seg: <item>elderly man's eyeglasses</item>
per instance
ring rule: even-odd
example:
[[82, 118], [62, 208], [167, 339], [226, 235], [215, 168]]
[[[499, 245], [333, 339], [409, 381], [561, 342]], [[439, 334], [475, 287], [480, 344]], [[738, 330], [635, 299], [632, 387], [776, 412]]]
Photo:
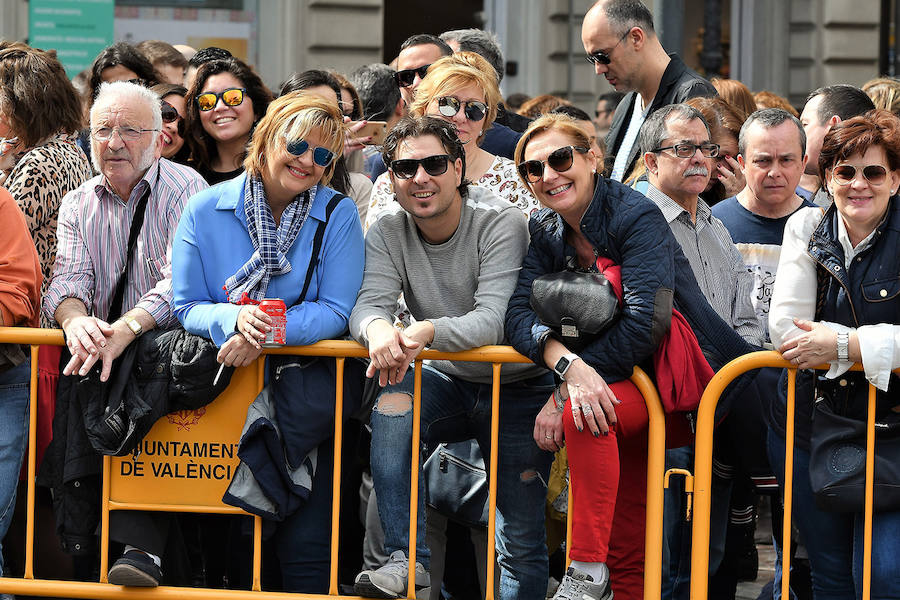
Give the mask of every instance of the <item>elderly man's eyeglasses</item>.
[[607, 51], [598, 50], [587, 54], [586, 59], [593, 64], [609, 65], [612, 61], [610, 56], [612, 52], [631, 32], [631, 28], [623, 34], [612, 48]]
[[427, 64], [413, 69], [407, 69], [398, 71], [393, 74], [394, 79], [399, 87], [410, 87], [414, 82], [417, 74], [421, 80], [426, 76], [427, 71], [431, 64]]
[[429, 176], [438, 176], [444, 174], [448, 169], [450, 155], [444, 154], [441, 155], [435, 155], [419, 159], [400, 159], [391, 161], [390, 168], [396, 178], [403, 179], [409, 179], [416, 175], [420, 164]]
[[117, 130], [122, 141], [134, 141], [140, 138], [143, 133], [150, 132], [157, 132], [161, 130], [157, 129], [142, 129], [127, 126], [123, 127], [101, 127], [92, 129], [91, 134], [93, 138], [99, 141], [109, 141]]
[[[329, 166], [335, 157], [334, 153], [328, 149], [323, 147], [318, 146], [313, 148], [313, 162], [320, 167], [325, 167]], [[302, 139], [287, 141], [286, 146], [287, 151], [292, 155], [300, 157], [310, 149], [310, 144], [306, 141]]]
[[197, 96], [196, 100], [200, 111], [209, 111], [215, 108], [220, 98], [225, 105], [232, 107], [242, 104], [246, 90], [241, 88], [229, 88], [219, 92], [205, 92]]
[[549, 154], [546, 161], [532, 160], [525, 161], [517, 165], [520, 176], [529, 183], [535, 183], [541, 180], [544, 175], [544, 164], [550, 166], [555, 172], [560, 173], [568, 171], [572, 167], [574, 160], [574, 152], [585, 154], [589, 152], [589, 149], [585, 147], [569, 145], [555, 150]]
[[718, 156], [720, 147], [718, 144], [706, 143], [700, 144], [680, 143], [671, 146], [655, 148], [652, 152], [656, 153], [660, 153], [665, 150], [673, 150], [674, 154], [679, 158], [690, 158], [694, 156], [695, 152], [699, 149], [704, 157], [710, 158], [714, 158]]
[[838, 165], [832, 169], [833, 180], [838, 184], [843, 186], [850, 185], [856, 177], [857, 172], [861, 170], [862, 174], [866, 181], [873, 185], [880, 185], [884, 183], [887, 177], [887, 169], [881, 165], [870, 165], [865, 167], [859, 168], [852, 165]]
[[466, 118], [471, 121], [476, 122], [483, 120], [487, 113], [487, 105], [479, 101], [462, 101], [455, 97], [451, 96], [438, 97], [438, 110], [440, 114], [448, 118], [456, 115], [465, 104], [464, 113]]

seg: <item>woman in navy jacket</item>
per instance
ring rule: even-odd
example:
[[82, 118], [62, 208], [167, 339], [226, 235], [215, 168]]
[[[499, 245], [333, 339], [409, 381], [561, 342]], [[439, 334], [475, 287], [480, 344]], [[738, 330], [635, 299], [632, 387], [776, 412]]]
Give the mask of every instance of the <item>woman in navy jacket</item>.
[[[256, 305], [264, 298], [280, 298], [286, 303], [286, 344], [303, 345], [343, 335], [363, 277], [364, 241], [356, 207], [351, 199], [326, 186], [333, 171], [335, 156], [344, 149], [343, 118], [336, 104], [311, 95], [293, 92], [274, 101], [256, 127], [244, 165], [247, 172], [193, 196], [183, 212], [172, 247], [173, 310], [187, 331], [206, 337], [220, 347], [218, 360], [228, 366], [245, 366], [257, 359], [272, 319]], [[332, 460], [330, 430], [322, 431], [312, 489], [304, 505], [277, 524], [276, 549], [281, 563], [284, 588], [294, 592], [327, 593], [328, 577]], [[284, 423], [283, 430], [297, 423]]]
[[[522, 137], [515, 152], [520, 174], [545, 208], [530, 219], [531, 242], [506, 317], [506, 335], [512, 345], [536, 363], [554, 369], [564, 381], [559, 394], [564, 403], [550, 399], [536, 419], [534, 437], [538, 446], [553, 452], [566, 443], [574, 482], [572, 565], [557, 594], [606, 599], [609, 592], [608, 560], [616, 598], [642, 598], [644, 521], [646, 497], [646, 407], [637, 389], [627, 380], [636, 365], [648, 363], [670, 327], [674, 305], [691, 326], [710, 365], [715, 369], [753, 348], [720, 319], [706, 301], [681, 250], [661, 212], [640, 193], [597, 175], [587, 138], [569, 117], [553, 114], [535, 120]], [[598, 257], [606, 257], [620, 267], [623, 298], [617, 322], [575, 355], [539, 320], [529, 301], [535, 278], [571, 268], [590, 268]]]

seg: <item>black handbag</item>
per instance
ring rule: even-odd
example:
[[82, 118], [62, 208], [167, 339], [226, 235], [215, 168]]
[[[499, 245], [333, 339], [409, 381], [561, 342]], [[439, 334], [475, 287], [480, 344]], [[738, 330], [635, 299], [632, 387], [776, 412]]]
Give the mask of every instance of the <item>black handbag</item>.
[[535, 279], [532, 286], [530, 301], [531, 306], [542, 323], [552, 329], [569, 350], [576, 352], [580, 350], [612, 324], [619, 314], [618, 300], [610, 282], [602, 273], [567, 270], [541, 276]]
[[[833, 512], [860, 512], [864, 511], [866, 446], [866, 421], [860, 417], [858, 409], [853, 416], [839, 406], [850, 404], [835, 399], [821, 388], [817, 391], [813, 414], [810, 447], [809, 475], [817, 506], [822, 510]], [[900, 413], [889, 410], [878, 410], [875, 426], [874, 500], [873, 507], [876, 512], [900, 510]], [[856, 381], [857, 392], [853, 401], [857, 409], [866, 405], [866, 386]]]
[[441, 443], [424, 463], [425, 491], [427, 505], [450, 519], [470, 527], [488, 527], [488, 507], [489, 489], [484, 460], [481, 454], [479, 445], [473, 440], [455, 443]]

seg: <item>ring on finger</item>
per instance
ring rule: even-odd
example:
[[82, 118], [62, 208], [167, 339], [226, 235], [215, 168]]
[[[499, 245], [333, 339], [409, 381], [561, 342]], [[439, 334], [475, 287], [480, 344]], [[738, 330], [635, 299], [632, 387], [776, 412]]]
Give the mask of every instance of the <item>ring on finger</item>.
[[581, 408], [583, 413], [588, 414], [592, 413], [592, 409], [590, 405], [582, 405]]
[[549, 434], [545, 434], [545, 439], [549, 440], [553, 439], [553, 435]]

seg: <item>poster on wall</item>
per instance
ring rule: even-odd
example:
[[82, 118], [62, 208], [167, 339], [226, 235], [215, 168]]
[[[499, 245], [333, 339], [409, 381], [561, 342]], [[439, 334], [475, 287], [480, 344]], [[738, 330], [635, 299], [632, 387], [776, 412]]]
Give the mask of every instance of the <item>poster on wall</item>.
[[71, 78], [86, 68], [90, 67], [94, 59], [101, 50], [113, 43], [114, 27], [114, 0], [29, 0], [29, 42], [33, 47], [56, 50], [58, 58], [65, 68], [67, 75]]

